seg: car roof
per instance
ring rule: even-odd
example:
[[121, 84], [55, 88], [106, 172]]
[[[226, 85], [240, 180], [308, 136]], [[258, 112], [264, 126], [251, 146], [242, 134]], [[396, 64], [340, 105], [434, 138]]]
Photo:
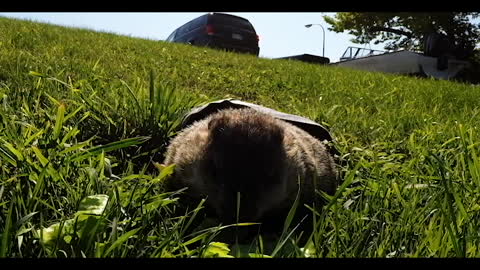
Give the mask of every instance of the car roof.
[[232, 17], [234, 18], [243, 20], [248, 21], [248, 19], [238, 16], [230, 14], [224, 13], [214, 12], [210, 12], [212, 13], [208, 13], [208, 15], [214, 15], [227, 16]]

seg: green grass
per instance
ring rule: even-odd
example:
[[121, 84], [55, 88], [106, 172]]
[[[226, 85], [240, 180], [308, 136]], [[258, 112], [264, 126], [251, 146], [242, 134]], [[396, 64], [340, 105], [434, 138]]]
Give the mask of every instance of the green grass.
[[[243, 256], [305, 257], [480, 257], [480, 172], [479, 113], [480, 87], [452, 82], [358, 71], [284, 60], [270, 60], [201, 48], [4, 18], [0, 18], [0, 237], [0, 257], [176, 257]], [[345, 181], [338, 191], [318, 213], [315, 231], [307, 247], [297, 246], [288, 229], [278, 241], [259, 240], [248, 249], [212, 242], [223, 227], [215, 223], [196, 234], [190, 234], [197, 208], [181, 216], [174, 215], [178, 202], [177, 193], [165, 193], [163, 184], [173, 168], [168, 168], [159, 173], [152, 164], [161, 160], [169, 139], [176, 134], [183, 114], [196, 104], [225, 97], [234, 97], [289, 113], [305, 116], [329, 127], [344, 161], [341, 168]]]

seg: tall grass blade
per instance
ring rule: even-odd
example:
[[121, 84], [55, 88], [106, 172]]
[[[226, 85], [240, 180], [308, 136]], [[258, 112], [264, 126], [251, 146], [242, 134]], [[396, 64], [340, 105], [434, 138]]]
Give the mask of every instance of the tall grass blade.
[[40, 162], [43, 167], [48, 166], [46, 165], [50, 162], [49, 161], [42, 153], [40, 149], [36, 146], [33, 146], [31, 147], [35, 154], [37, 158]]
[[134, 229], [127, 232], [121, 236], [106, 250], [102, 257], [106, 257], [110, 255], [111, 251], [112, 252], [121, 245], [129, 239], [138, 232], [142, 228], [136, 228], [138, 229]]
[[62, 127], [63, 127], [65, 110], [65, 104], [61, 103], [58, 107], [57, 113], [55, 121], [54, 131], [53, 134], [53, 138], [54, 140], [58, 138], [60, 134]]
[[108, 152], [140, 144], [150, 139], [150, 137], [143, 136], [141, 137], [130, 138], [114, 142], [104, 145], [100, 146], [96, 146], [85, 150], [85, 153], [77, 154], [72, 157], [72, 161], [80, 161], [84, 159], [88, 158], [92, 156], [95, 156], [103, 152], [107, 153]]
[[13, 199], [10, 203], [9, 210], [8, 210], [3, 230], [2, 235], [0, 251], [0, 256], [1, 258], [5, 258], [9, 252], [11, 235], [12, 223], [12, 219], [13, 207], [15, 203]]

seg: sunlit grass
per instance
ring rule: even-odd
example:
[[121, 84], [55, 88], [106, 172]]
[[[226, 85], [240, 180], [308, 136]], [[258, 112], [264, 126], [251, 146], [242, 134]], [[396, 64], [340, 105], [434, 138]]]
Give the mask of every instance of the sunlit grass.
[[[358, 71], [291, 61], [265, 59], [207, 49], [16, 20], [0, 18], [0, 222], [0, 256], [5, 257], [272, 257], [479, 257], [480, 169], [478, 135], [480, 88], [466, 84]], [[164, 168], [160, 174], [153, 164], [162, 161], [165, 147], [178, 130], [184, 113], [197, 104], [224, 97], [234, 97], [289, 113], [306, 116], [328, 127], [341, 154], [344, 183], [334, 196], [323, 195], [328, 203], [317, 211], [315, 229], [306, 246], [298, 246], [295, 225], [286, 220], [286, 229], [279, 239], [258, 238], [250, 245], [239, 246], [220, 243], [214, 238], [229, 224], [212, 224], [199, 231], [192, 230], [194, 215], [201, 216], [202, 205], [183, 214], [177, 214], [178, 198], [176, 192], [166, 192], [163, 185], [173, 168]]]

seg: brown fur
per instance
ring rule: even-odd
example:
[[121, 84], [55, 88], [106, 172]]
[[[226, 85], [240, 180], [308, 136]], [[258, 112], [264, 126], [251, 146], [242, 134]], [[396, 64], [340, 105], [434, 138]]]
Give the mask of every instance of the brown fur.
[[334, 192], [337, 185], [337, 175], [334, 163], [323, 143], [302, 130], [286, 122], [251, 109], [227, 109], [214, 114], [191, 125], [177, 135], [171, 142], [166, 152], [165, 165], [176, 164], [174, 184], [175, 188], [188, 187], [187, 194], [193, 198], [208, 197], [206, 202], [218, 218], [225, 223], [235, 222], [237, 194], [240, 191], [240, 222], [260, 221], [273, 216], [285, 218], [300, 188], [301, 204], [313, 204], [315, 195], [315, 189], [320, 189], [330, 194]]

